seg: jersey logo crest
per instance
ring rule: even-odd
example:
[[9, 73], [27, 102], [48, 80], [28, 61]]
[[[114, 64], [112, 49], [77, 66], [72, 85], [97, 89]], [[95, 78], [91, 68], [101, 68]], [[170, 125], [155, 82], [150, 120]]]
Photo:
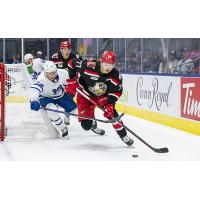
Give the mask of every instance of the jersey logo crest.
[[101, 82], [97, 82], [92, 88], [92, 86], [88, 86], [90, 87], [88, 88], [90, 92], [91, 92], [97, 96], [100, 96], [106, 93], [107, 89], [107, 85], [105, 83]]
[[52, 91], [54, 94], [54, 95], [58, 93], [63, 90], [62, 86], [60, 85], [57, 89], [53, 89]]

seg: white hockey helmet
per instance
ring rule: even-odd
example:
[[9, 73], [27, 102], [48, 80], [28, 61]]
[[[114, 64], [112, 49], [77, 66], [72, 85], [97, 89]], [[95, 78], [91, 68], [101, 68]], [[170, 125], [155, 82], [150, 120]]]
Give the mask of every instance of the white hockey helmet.
[[57, 68], [55, 64], [53, 63], [55, 62], [50, 61], [46, 61], [44, 64], [44, 72], [46, 73], [57, 72]]
[[29, 53], [27, 54], [25, 54], [24, 59], [25, 62], [29, 60], [29, 59], [33, 59], [33, 55]]
[[42, 55], [42, 51], [37, 51], [37, 55]]

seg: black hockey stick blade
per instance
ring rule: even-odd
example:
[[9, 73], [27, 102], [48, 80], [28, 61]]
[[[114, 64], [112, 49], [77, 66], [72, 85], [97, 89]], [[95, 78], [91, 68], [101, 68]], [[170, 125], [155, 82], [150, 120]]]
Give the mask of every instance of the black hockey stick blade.
[[154, 151], [158, 153], [168, 153], [169, 151], [167, 147], [163, 147], [165, 148], [155, 149], [154, 147]]
[[168, 153], [169, 152], [168, 148], [164, 147], [165, 148], [155, 148], [153, 147], [140, 137], [134, 132], [128, 128], [128, 127], [123, 124], [122, 125], [123, 127], [138, 139], [151, 149], [155, 152], [158, 153]]

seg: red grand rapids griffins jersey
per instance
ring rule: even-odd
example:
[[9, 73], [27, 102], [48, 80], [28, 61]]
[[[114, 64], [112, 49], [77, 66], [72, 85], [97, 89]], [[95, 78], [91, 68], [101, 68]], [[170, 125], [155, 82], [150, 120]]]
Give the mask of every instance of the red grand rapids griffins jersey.
[[108, 99], [107, 103], [110, 104], [115, 104], [115, 103], [119, 98], [122, 94], [123, 87], [122, 86], [122, 77], [118, 70], [114, 68], [112, 70], [110, 73], [106, 74], [101, 73], [100, 68], [100, 61], [94, 60], [89, 60], [73, 59], [69, 61], [68, 66], [68, 70], [70, 79], [72, 79], [76, 77], [76, 73], [78, 72], [78, 81], [81, 88], [85, 91], [91, 96], [94, 97], [99, 97], [105, 95]]

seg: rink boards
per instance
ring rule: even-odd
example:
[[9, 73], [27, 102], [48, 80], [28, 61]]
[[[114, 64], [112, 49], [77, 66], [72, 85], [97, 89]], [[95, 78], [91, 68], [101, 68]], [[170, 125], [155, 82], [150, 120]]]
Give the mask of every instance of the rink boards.
[[[123, 80], [124, 88], [122, 97], [117, 105], [117, 109], [122, 112], [135, 116], [182, 130], [198, 135], [200, 135], [200, 77], [188, 77], [147, 74], [123, 74]], [[7, 72], [12, 78], [12, 86], [9, 91], [9, 94], [6, 98], [6, 103], [7, 105], [15, 103], [19, 106], [25, 103], [25, 104], [29, 102], [28, 96], [30, 95], [28, 91], [31, 84], [30, 74], [20, 65], [7, 65]]]
[[159, 123], [175, 128], [189, 132], [200, 136], [200, 77], [188, 77], [172, 76], [141, 74], [135, 75], [123, 74], [123, 78], [124, 88], [123, 95], [117, 105], [117, 109], [122, 112], [155, 122]]

